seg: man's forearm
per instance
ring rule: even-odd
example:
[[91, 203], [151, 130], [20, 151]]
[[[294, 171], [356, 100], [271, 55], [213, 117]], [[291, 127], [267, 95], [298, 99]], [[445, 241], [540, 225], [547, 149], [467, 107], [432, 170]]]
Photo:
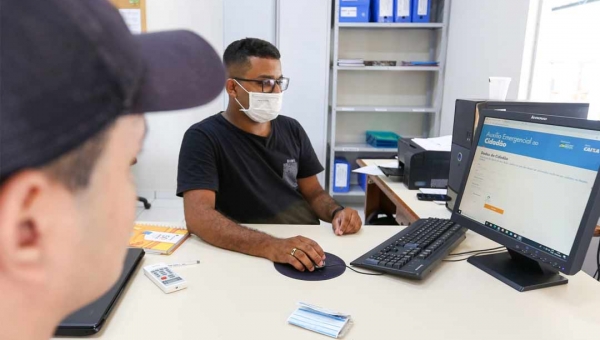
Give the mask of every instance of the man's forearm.
[[188, 230], [208, 243], [221, 248], [260, 257], [269, 258], [268, 248], [268, 244], [274, 240], [274, 237], [265, 233], [245, 227], [235, 223], [221, 214], [217, 211], [213, 209], [204, 209], [195, 213], [202, 216], [192, 223], [188, 223]]
[[332, 222], [332, 212], [340, 206], [325, 190], [320, 190], [309, 200], [309, 204], [320, 219], [326, 222]]

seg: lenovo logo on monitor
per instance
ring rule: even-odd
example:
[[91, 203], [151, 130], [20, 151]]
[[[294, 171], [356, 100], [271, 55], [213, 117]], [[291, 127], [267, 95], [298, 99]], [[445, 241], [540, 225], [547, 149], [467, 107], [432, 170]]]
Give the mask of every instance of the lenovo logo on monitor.
[[536, 120], [547, 121], [548, 119], [549, 118], [536, 116], [531, 116], [531, 119]]

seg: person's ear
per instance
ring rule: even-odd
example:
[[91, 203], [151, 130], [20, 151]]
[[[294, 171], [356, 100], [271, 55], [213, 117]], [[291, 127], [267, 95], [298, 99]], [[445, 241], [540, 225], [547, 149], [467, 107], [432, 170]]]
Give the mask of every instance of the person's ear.
[[237, 85], [235, 81], [231, 78], [228, 78], [226, 82], [226, 91], [229, 96], [233, 98], [236, 98], [237, 96], [236, 87]]
[[43, 266], [44, 258], [43, 254], [44, 246], [41, 240], [48, 229], [48, 224], [38, 209], [43, 196], [48, 192], [52, 184], [48, 178], [41, 171], [27, 170], [16, 174], [9, 178], [0, 187], [0, 271], [12, 278], [21, 281], [25, 280], [31, 282], [41, 280], [44, 270]]

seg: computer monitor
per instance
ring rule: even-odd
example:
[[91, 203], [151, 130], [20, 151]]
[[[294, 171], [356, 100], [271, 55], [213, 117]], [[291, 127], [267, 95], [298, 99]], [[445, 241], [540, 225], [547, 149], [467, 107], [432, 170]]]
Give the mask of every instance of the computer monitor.
[[474, 142], [475, 148], [468, 161], [465, 175], [452, 216], [452, 220], [506, 247], [508, 252], [468, 258], [469, 262], [519, 291], [524, 291], [567, 283], [567, 279], [561, 276], [558, 271], [572, 276], [580, 270], [600, 214], [600, 121], [596, 121], [545, 115], [483, 110]]
[[445, 204], [450, 211], [453, 211], [458, 192], [462, 184], [466, 163], [470, 155], [471, 151], [475, 146], [473, 140], [478, 122], [479, 112], [488, 109], [549, 115], [584, 119], [588, 118], [589, 103], [583, 103], [535, 102], [525, 101], [495, 101], [471, 99], [456, 99], [450, 161], [450, 166], [448, 182], [448, 195], [451, 199]]

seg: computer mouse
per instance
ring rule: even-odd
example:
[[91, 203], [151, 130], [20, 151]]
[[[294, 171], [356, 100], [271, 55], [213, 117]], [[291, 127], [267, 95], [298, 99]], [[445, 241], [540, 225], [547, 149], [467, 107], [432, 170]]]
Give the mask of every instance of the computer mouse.
[[324, 260], [323, 263], [323, 265], [322, 266], [318, 266], [317, 264], [313, 262], [313, 264], [314, 268], [318, 270], [321, 269], [325, 268], [326, 264]]

